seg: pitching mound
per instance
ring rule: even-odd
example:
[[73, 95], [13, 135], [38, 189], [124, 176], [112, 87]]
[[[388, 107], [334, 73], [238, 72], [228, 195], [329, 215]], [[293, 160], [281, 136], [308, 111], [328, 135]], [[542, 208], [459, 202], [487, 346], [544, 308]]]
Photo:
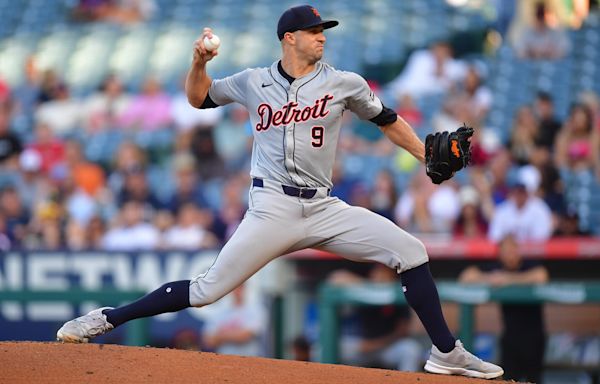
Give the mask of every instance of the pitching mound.
[[407, 373], [388, 370], [359, 368], [346, 366], [281, 360], [218, 355], [213, 353], [99, 344], [72, 344], [29, 342], [0, 342], [0, 383], [184, 383], [271, 384], [324, 384], [413, 383], [424, 384], [433, 383], [466, 384], [489, 383], [489, 381], [418, 373]]

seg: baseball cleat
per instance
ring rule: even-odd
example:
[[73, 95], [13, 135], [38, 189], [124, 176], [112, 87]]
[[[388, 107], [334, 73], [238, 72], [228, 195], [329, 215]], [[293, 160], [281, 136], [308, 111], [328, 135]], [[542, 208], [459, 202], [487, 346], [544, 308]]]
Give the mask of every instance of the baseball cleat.
[[57, 332], [57, 340], [70, 343], [87, 343], [89, 339], [106, 333], [115, 327], [107, 321], [106, 315], [101, 312], [107, 309], [114, 309], [111, 307], [103, 307], [92, 311], [87, 314], [66, 322]]
[[438, 374], [455, 375], [460, 375], [474, 378], [491, 379], [501, 376], [504, 372], [501, 367], [480, 359], [466, 350], [463, 346], [460, 340], [456, 340], [455, 348], [451, 351], [447, 353], [443, 353], [433, 344], [431, 354], [424, 367], [425, 371]]

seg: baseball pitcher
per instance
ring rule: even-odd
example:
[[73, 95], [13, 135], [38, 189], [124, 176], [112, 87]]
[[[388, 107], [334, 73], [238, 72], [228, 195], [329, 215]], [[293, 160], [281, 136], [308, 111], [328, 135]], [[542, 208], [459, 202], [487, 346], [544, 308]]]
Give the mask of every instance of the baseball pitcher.
[[57, 332], [58, 339], [67, 342], [84, 342], [132, 319], [211, 304], [234, 289], [274, 258], [303, 248], [313, 248], [331, 252], [356, 261], [375, 261], [397, 270], [400, 275], [407, 301], [419, 316], [432, 341], [432, 352], [424, 368], [429, 372], [491, 379], [503, 375], [503, 368], [479, 359], [464, 349], [449, 331], [442, 313], [438, 294], [428, 266], [428, 256], [422, 242], [390, 221], [366, 209], [351, 206], [330, 194], [332, 169], [344, 111], [348, 110], [377, 125], [390, 140], [427, 165], [427, 172], [434, 183], [440, 183], [468, 164], [470, 128], [463, 128], [452, 134], [446, 132], [428, 136], [425, 146], [407, 123], [378, 99], [361, 76], [336, 69], [321, 61], [326, 41], [324, 31], [339, 24], [335, 20], [323, 20], [315, 8], [304, 5], [287, 9], [279, 19], [277, 33], [282, 49], [282, 57], [267, 68], [248, 69], [223, 79], [213, 80], [207, 75], [206, 66], [218, 53], [213, 43], [205, 45], [205, 41], [215, 42], [211, 29], [206, 27], [194, 46], [193, 62], [187, 76], [186, 91], [190, 104], [198, 108], [211, 108], [236, 102], [245, 106], [250, 114], [254, 137], [248, 210], [240, 225], [207, 272], [191, 280], [170, 282], [131, 304], [116, 308], [100, 308], [66, 323]]

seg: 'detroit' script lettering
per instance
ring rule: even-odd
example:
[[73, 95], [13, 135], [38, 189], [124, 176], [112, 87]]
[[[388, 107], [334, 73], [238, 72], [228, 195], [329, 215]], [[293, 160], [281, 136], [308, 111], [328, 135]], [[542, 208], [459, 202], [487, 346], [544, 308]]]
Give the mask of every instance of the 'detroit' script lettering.
[[291, 101], [284, 105], [281, 109], [274, 111], [272, 107], [266, 103], [262, 103], [258, 106], [257, 111], [261, 121], [256, 126], [256, 131], [263, 131], [268, 130], [271, 126], [275, 127], [290, 124], [292, 121], [298, 123], [307, 121], [311, 119], [317, 119], [322, 118], [328, 115], [329, 111], [327, 107], [328, 102], [333, 99], [333, 96], [327, 94], [321, 98], [315, 101], [314, 105], [302, 108], [298, 108], [298, 103]]

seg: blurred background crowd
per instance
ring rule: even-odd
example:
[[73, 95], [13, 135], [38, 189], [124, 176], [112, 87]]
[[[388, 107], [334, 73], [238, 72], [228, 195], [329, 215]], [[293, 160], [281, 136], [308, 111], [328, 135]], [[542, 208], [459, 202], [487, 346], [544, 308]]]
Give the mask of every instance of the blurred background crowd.
[[[194, 43], [203, 26], [210, 26], [222, 39], [219, 56], [208, 64], [208, 73], [218, 79], [248, 67], [268, 66], [281, 54], [274, 27], [281, 12], [296, 1], [231, 0], [0, 0], [0, 259], [8, 250], [25, 257], [34, 250], [104, 251], [179, 251], [218, 250], [236, 229], [247, 207], [252, 131], [245, 108], [237, 105], [199, 111], [188, 105], [183, 86]], [[322, 15], [340, 20], [340, 26], [328, 32], [324, 60], [339, 69], [360, 72], [385, 104], [409, 122], [422, 140], [430, 132], [454, 130], [465, 123], [474, 127], [472, 165], [438, 187], [430, 182], [422, 166], [410, 154], [388, 142], [376, 126], [346, 113], [334, 169], [332, 194], [354, 205], [363, 206], [386, 217], [423, 240], [486, 240], [500, 244], [496, 264], [471, 266], [460, 271], [441, 260], [432, 260], [432, 271], [461, 282], [499, 285], [548, 283], [547, 261], [523, 260], [518, 244], [565, 238], [593, 239], [600, 237], [600, 8], [597, 0], [313, 0]], [[580, 342], [572, 334], [546, 338], [542, 304], [519, 306], [501, 305], [501, 313], [480, 312], [491, 332], [499, 333], [503, 321], [500, 359], [510, 378], [540, 382], [542, 359], [586, 365], [593, 373], [600, 360], [597, 308], [593, 303], [579, 312], [550, 309], [553, 331], [568, 323], [588, 336]], [[342, 362], [419, 371], [428, 346], [412, 337], [419, 332], [406, 306], [384, 305], [342, 310]], [[221, 302], [199, 332], [197, 325], [181, 328], [169, 343], [172, 347], [268, 356], [269, 314], [259, 301], [248, 299], [243, 285]], [[381, 266], [342, 269], [310, 258], [310, 263], [299, 262], [288, 296], [300, 302], [293, 317], [306, 317], [287, 327], [299, 335], [289, 342], [287, 356], [300, 360], [318, 360], [317, 316], [313, 298], [318, 284], [349, 286], [364, 283], [391, 283], [398, 277]], [[598, 278], [598, 274], [580, 259], [572, 262], [567, 255], [553, 267], [564, 271], [558, 278]], [[487, 360], [494, 341], [480, 336], [474, 350]], [[461, 256], [461, 267], [472, 260]]]
[[[223, 38], [222, 52], [208, 67], [213, 77], [223, 76], [249, 65], [268, 65], [280, 49], [273, 33], [276, 14], [264, 0], [242, 6], [238, 13], [230, 12], [237, 0], [215, 2], [146, 0], [21, 1], [17, 4], [0, 0], [4, 20], [0, 32], [0, 249], [192, 249], [221, 246], [241, 220], [246, 206], [251, 135], [247, 111], [236, 105], [210, 110], [196, 110], [188, 105], [182, 88], [193, 39], [203, 25], [211, 25]], [[432, 185], [410, 155], [386, 141], [377, 127], [348, 115], [340, 141], [333, 194], [384, 215], [412, 233], [441, 236], [486, 237], [496, 241], [508, 233], [517, 233], [520, 240], [544, 240], [553, 236], [600, 235], [600, 64], [600, 35], [597, 3], [584, 1], [396, 1], [350, 2], [340, 9], [332, 2], [316, 2], [321, 12], [341, 19], [340, 31], [329, 33], [325, 60], [340, 68], [361, 72], [381, 98], [409, 122], [421, 137], [432, 131], [453, 130], [465, 123], [475, 127], [472, 167], [441, 186]], [[248, 52], [240, 46], [255, 47], [263, 39], [272, 50]], [[364, 33], [343, 22], [359, 14]], [[361, 48], [348, 49], [350, 43]]]
[[[252, 135], [247, 111], [238, 105], [200, 111], [189, 106], [182, 85], [191, 60], [192, 44], [204, 26], [210, 26], [222, 39], [219, 56], [208, 64], [208, 73], [217, 79], [248, 67], [270, 65], [281, 53], [275, 32], [278, 15], [296, 1], [235, 0], [0, 0], [0, 251], [67, 250], [145, 251], [219, 249], [236, 229], [246, 210]], [[352, 204], [372, 209], [422, 239], [483, 239], [502, 244], [499, 261], [492, 270], [472, 268], [454, 279], [498, 285], [548, 282], [548, 272], [535, 263], [523, 263], [515, 243], [542, 242], [555, 237], [595, 238], [600, 235], [600, 9], [598, 0], [313, 0], [322, 15], [341, 21], [339, 27], [328, 31], [324, 60], [339, 69], [354, 71], [364, 76], [383, 102], [410, 123], [422, 140], [430, 132], [454, 130], [464, 123], [475, 127], [472, 165], [441, 186], [433, 185], [413, 156], [391, 144], [375, 126], [346, 113], [334, 169], [332, 194]], [[410, 314], [406, 307], [382, 306], [359, 310], [350, 323], [353, 337], [342, 339], [345, 362], [368, 366], [373, 359], [403, 370], [419, 370], [423, 351], [409, 337]], [[203, 348], [231, 353], [262, 354], [256, 335], [266, 333], [265, 313], [254, 303], [245, 302], [242, 286], [224, 303], [226, 309], [205, 326], [205, 334], [183, 329], [171, 343], [179, 348]], [[538, 337], [522, 352], [540, 360], [545, 347], [542, 307], [534, 305], [527, 309], [503, 308], [502, 317], [514, 338], [502, 340], [504, 350], [528, 335]], [[327, 277], [329, 284], [348, 285], [364, 282], [391, 282], [396, 277], [376, 266], [367, 271], [336, 270]], [[305, 333], [290, 343], [294, 359], [309, 360], [314, 351], [316, 315], [308, 304]], [[596, 337], [577, 358], [590, 355], [588, 362], [600, 362], [600, 340]], [[549, 346], [558, 355], [573, 346], [573, 338], [550, 339]], [[512, 376], [539, 379], [540, 367], [531, 375]]]

